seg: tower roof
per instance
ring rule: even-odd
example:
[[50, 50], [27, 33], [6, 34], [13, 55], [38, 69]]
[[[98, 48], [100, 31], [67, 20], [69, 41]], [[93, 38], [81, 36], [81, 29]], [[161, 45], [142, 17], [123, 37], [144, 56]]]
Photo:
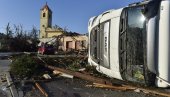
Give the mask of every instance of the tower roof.
[[41, 10], [47, 9], [48, 10], [51, 12], [52, 12], [47, 3], [46, 1], [46, 3]]

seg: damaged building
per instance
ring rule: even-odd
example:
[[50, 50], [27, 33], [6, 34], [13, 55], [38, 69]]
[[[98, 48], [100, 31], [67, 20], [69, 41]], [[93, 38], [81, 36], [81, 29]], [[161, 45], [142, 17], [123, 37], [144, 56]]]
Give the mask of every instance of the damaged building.
[[77, 50], [82, 50], [87, 49], [87, 45], [88, 41], [87, 43], [88, 38], [87, 35], [70, 32], [67, 32], [63, 29], [59, 27], [52, 27], [52, 11], [47, 4], [47, 3], [43, 6], [44, 7], [40, 9], [40, 31], [39, 38], [41, 42], [45, 43], [54, 44], [58, 46], [58, 49], [60, 49], [64, 51]]

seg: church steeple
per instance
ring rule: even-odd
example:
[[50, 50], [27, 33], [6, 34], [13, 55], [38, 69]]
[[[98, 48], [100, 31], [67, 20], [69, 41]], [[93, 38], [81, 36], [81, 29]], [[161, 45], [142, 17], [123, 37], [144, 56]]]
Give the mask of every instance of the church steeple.
[[43, 38], [47, 37], [45, 30], [47, 28], [51, 28], [52, 24], [52, 12], [47, 3], [46, 1], [46, 3], [42, 8], [40, 11], [40, 38]]
[[52, 12], [47, 3], [46, 1], [46, 3], [41, 10], [47, 9], [48, 10], [52, 13]]

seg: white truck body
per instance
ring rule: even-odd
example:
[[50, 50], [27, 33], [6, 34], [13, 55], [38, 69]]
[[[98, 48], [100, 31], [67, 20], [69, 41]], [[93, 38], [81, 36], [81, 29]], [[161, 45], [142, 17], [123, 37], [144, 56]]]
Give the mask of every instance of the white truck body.
[[89, 21], [88, 25], [89, 37], [89, 56], [88, 60], [89, 64], [95, 66], [98, 71], [110, 77], [115, 78], [122, 80], [125, 80], [139, 82], [143, 82], [148, 85], [153, 84], [159, 87], [169, 87], [170, 79], [170, 0], [145, 0], [145, 1], [137, 3], [132, 4], [127, 7], [115, 10], [110, 10], [105, 12], [98, 16], [92, 17]]

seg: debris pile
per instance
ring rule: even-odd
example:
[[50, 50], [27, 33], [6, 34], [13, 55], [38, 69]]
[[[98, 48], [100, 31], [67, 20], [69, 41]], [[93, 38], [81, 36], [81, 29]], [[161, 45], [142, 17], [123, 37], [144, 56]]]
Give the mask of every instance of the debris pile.
[[[150, 95], [152, 94], [154, 95], [165, 96], [169, 97], [170, 93], [160, 91], [153, 89], [147, 89], [145, 88], [132, 85], [117, 83], [112, 81], [105, 76], [101, 74], [96, 71], [95, 67], [89, 66], [87, 64], [87, 57], [72, 57], [68, 56], [62, 57], [48, 58], [32, 56], [30, 57], [33, 59], [31, 62], [26, 60], [27, 59], [23, 59], [21, 60], [30, 63], [34, 61], [38, 64], [33, 64], [36, 65], [40, 65], [40, 67], [33, 69], [35, 73], [36, 72], [42, 72], [38, 74], [28, 73], [33, 75], [29, 76], [29, 77], [24, 76], [26, 77], [21, 76], [22, 78], [23, 79], [14, 78], [15, 81], [21, 84], [22, 81], [24, 84], [25, 85], [16, 85], [18, 90], [27, 91], [22, 87], [26, 87], [26, 85], [32, 85], [29, 87], [31, 87], [29, 91], [35, 90], [37, 87], [37, 91], [38, 89], [40, 94], [41, 92], [45, 97], [49, 97], [50, 93], [48, 89], [49, 88], [44, 87], [43, 84], [57, 80], [62, 77], [74, 80], [77, 79], [82, 79], [88, 81], [88, 84], [85, 84], [84, 87], [91, 88], [102, 88], [117, 91], [129, 91], [140, 92], [145, 93]], [[29, 66], [33, 66], [32, 65], [26, 66], [29, 64], [24, 64], [23, 62], [22, 66], [23, 65], [28, 69], [30, 69]], [[19, 76], [15, 76], [13, 77], [17, 77]], [[29, 97], [33, 97], [35, 96], [31, 96]], [[42, 96], [38, 96], [36, 97], [40, 97]], [[20, 71], [24, 71], [24, 68], [23, 70]], [[17, 60], [16, 58], [15, 62]], [[42, 68], [43, 66], [43, 70]]]

